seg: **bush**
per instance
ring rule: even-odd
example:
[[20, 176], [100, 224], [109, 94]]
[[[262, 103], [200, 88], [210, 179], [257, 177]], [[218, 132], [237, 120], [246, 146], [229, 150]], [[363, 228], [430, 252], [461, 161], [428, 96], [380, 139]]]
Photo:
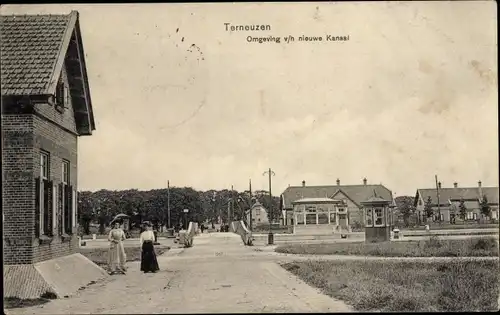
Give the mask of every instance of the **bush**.
[[353, 232], [357, 232], [364, 231], [365, 227], [364, 226], [361, 222], [357, 221], [355, 221], [351, 224], [351, 228]]

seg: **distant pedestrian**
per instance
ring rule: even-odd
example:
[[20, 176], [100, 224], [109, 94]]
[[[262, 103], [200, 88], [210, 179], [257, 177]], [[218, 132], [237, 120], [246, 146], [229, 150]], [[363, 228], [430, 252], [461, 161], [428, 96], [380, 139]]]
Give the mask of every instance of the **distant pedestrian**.
[[201, 224], [200, 228], [201, 230], [202, 235], [204, 233], [204, 229], [205, 229], [203, 224]]
[[110, 273], [113, 274], [117, 272], [126, 273], [126, 268], [125, 264], [126, 262], [126, 254], [125, 254], [123, 242], [126, 238], [124, 231], [120, 227], [120, 222], [114, 222], [114, 228], [109, 232], [108, 240], [110, 243], [108, 258], [108, 268]]
[[154, 241], [155, 237], [150, 224], [147, 221], [146, 226], [146, 230], [140, 235], [141, 253], [141, 263], [140, 270], [144, 272], [144, 273], [151, 272], [155, 273], [159, 270], [159, 266], [157, 260], [154, 248]]

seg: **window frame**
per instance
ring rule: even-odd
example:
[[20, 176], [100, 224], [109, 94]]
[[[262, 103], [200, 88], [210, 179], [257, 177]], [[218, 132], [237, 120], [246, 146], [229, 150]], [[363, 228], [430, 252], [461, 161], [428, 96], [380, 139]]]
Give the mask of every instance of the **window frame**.
[[[61, 168], [62, 174], [61, 181], [63, 184], [64, 185], [69, 185], [70, 181], [70, 162], [67, 160], [63, 159], [62, 162], [62, 170]], [[65, 172], [65, 168], [66, 166], [66, 170]]]
[[[50, 173], [50, 153], [44, 150], [40, 150], [40, 176], [39, 195], [38, 199], [40, 209], [39, 214], [39, 225], [38, 227], [40, 236], [48, 236], [50, 233], [50, 231], [45, 231], [47, 222], [45, 217], [46, 213], [44, 213], [50, 209], [46, 209], [45, 190], [45, 183], [49, 181]], [[48, 218], [50, 221], [50, 216]]]
[[305, 207], [305, 212], [308, 213], [316, 213], [317, 211], [317, 206], [315, 205], [309, 205]]
[[[373, 226], [377, 227], [381, 227], [385, 226], [385, 219], [386, 221], [385, 214], [385, 209], [383, 208], [378, 207], [373, 209]], [[377, 219], [381, 219], [381, 223], [379, 224], [377, 224]], [[378, 216], [377, 213], [378, 210], [380, 210], [381, 216]]]
[[61, 75], [61, 77], [58, 82], [56, 87], [55, 98], [55, 109], [62, 113], [66, 107], [68, 97], [67, 94], [67, 88], [64, 81]]
[[374, 209], [370, 207], [371, 208], [366, 208], [365, 213], [365, 227], [373, 227], [374, 225], [373, 211]]
[[[48, 180], [48, 179], [50, 176], [50, 153], [46, 151], [42, 150], [40, 152], [40, 178], [43, 180]], [[46, 162], [44, 167], [44, 156], [45, 158], [45, 162]]]

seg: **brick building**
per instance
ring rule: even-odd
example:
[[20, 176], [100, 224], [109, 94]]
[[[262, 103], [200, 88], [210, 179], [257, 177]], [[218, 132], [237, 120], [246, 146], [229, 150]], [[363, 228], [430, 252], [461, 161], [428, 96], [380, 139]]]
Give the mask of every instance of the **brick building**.
[[76, 253], [78, 248], [77, 231], [77, 147], [78, 137], [91, 135], [95, 127], [79, 22], [79, 12], [73, 11], [67, 15], [19, 15], [1, 16], [1, 45], [2, 149], [3, 183], [2, 196], [3, 218], [4, 265], [10, 266], [33, 264]]

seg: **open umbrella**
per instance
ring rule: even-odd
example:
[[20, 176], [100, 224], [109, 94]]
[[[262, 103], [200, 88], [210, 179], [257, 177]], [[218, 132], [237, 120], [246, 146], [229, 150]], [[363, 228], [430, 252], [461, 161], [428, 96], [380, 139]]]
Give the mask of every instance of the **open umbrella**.
[[110, 224], [112, 224], [116, 221], [124, 218], [128, 218], [129, 216], [125, 214], [121, 213], [121, 214], [116, 215], [113, 219]]

